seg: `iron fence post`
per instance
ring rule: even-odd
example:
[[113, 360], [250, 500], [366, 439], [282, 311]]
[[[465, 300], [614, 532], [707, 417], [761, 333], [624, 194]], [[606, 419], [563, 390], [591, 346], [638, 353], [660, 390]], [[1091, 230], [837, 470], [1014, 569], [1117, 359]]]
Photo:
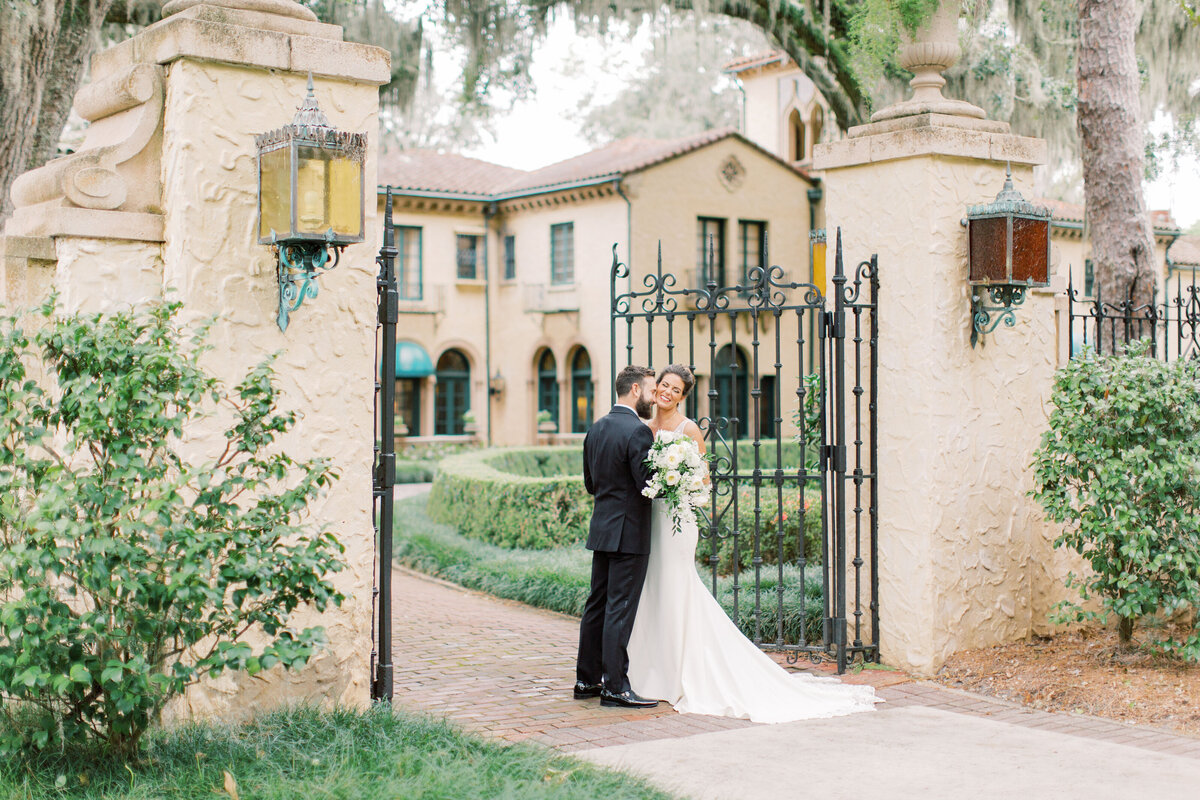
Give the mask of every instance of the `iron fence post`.
[[398, 319], [398, 294], [395, 270], [396, 249], [392, 221], [392, 196], [390, 186], [387, 191], [384, 221], [384, 241], [377, 260], [380, 269], [377, 280], [378, 324], [381, 334], [381, 363], [376, 366], [380, 374], [375, 434], [379, 436], [379, 455], [373, 482], [379, 509], [377, 537], [378, 567], [378, 663], [372, 679], [371, 696], [373, 701], [391, 703], [393, 696], [393, 662], [391, 636], [391, 580], [395, 471], [395, 416], [396, 327]]
[[834, 377], [833, 472], [834, 476], [833, 501], [835, 542], [834, 570], [836, 585], [833, 631], [836, 650], [838, 674], [845, 672], [847, 658], [846, 643], [846, 521], [845, 517], [846, 469], [845, 393], [843, 389], [845, 377], [845, 285], [847, 281], [844, 271], [841, 232], [838, 227], [835, 260], [833, 329], [831, 333], [834, 355], [833, 361]]

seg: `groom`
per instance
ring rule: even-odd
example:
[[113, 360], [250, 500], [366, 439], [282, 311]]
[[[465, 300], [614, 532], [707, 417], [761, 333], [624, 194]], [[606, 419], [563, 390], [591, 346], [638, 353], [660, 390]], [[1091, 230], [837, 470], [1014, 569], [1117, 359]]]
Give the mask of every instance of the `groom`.
[[581, 699], [599, 696], [603, 706], [646, 708], [657, 706], [657, 701], [644, 699], [632, 691], [628, 681], [628, 644], [647, 569], [650, 541], [651, 501], [640, 493], [651, 477], [645, 460], [655, 437], [642, 419], [649, 419], [653, 408], [654, 372], [646, 367], [627, 366], [618, 374], [615, 385], [617, 405], [591, 427], [584, 441], [584, 486], [595, 499], [586, 548], [593, 551], [591, 591], [582, 616], [574, 698]]

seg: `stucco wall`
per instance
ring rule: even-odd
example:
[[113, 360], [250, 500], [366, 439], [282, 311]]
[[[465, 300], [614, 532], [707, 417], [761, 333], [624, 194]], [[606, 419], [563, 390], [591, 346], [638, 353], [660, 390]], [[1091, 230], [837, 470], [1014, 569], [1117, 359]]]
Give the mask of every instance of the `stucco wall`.
[[[879, 394], [880, 458], [880, 598], [883, 659], [925, 673], [933, 672], [956, 650], [1011, 640], [1045, 628], [1046, 613], [1064, 596], [1061, 579], [1068, 564], [1051, 546], [1056, 533], [1027, 492], [1033, 487], [1029, 465], [1046, 420], [1046, 405], [1057, 360], [1052, 295], [1034, 291], [1018, 312], [1016, 327], [996, 330], [977, 348], [970, 347], [965, 229], [959, 223], [966, 205], [991, 200], [1003, 183], [1003, 164], [992, 161], [929, 155], [841, 167], [828, 171], [827, 219], [831, 231], [841, 225], [848, 250], [879, 253], [881, 282]], [[1013, 165], [1018, 188], [1028, 196], [1033, 175], [1030, 166]]]
[[[373, 536], [371, 505], [373, 358], [375, 327], [375, 241], [347, 248], [338, 267], [320, 278], [320, 294], [293, 314], [286, 334], [275, 325], [278, 294], [273, 255], [255, 236], [256, 174], [254, 135], [287, 124], [305, 93], [305, 75], [182, 59], [168, 65], [162, 160], [165, 216], [164, 275], [167, 296], [183, 300], [187, 316], [196, 320], [215, 315], [208, 366], [229, 385], [255, 364], [274, 353], [283, 406], [301, 411], [301, 420], [280, 445], [295, 458], [330, 457], [341, 479], [311, 507], [310, 524], [329, 527], [344, 545], [347, 568], [334, 579], [347, 598], [342, 607], [322, 614], [298, 612], [291, 623], [297, 626], [324, 625], [332, 645], [299, 674], [268, 674], [265, 680], [232, 674], [190, 691], [180, 710], [203, 713], [235, 711], [256, 704], [309, 697], [363, 704], [368, 697]], [[372, 139], [377, 129], [377, 93], [374, 84], [316, 79], [316, 96], [332, 124], [343, 130], [367, 132]], [[213, 452], [220, 430], [199, 428], [191, 433], [187, 446], [195, 453]], [[374, 149], [368, 149], [365, 185], [375, 185]], [[367, 204], [368, 230], [376, 209]]]

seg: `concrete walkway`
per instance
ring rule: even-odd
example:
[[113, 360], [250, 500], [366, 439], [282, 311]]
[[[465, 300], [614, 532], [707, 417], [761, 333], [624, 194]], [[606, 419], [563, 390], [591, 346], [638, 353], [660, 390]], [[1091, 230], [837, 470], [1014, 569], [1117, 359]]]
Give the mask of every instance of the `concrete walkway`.
[[887, 800], [950, 798], [1087, 799], [1150, 796], [1172, 799], [1200, 797], [1200, 740], [1154, 729], [1136, 728], [1102, 719], [1047, 713], [906, 678], [901, 673], [865, 671], [846, 680], [872, 683], [888, 702], [872, 713], [778, 725], [675, 713], [668, 705], [642, 712], [600, 707], [597, 700], [577, 701], [570, 698], [579, 621], [571, 617], [524, 606], [398, 569], [394, 575], [395, 704], [448, 717], [465, 727], [505, 741], [535, 741], [598, 763], [629, 769], [684, 797], [743, 800], [802, 794], [827, 798], [878, 797]]

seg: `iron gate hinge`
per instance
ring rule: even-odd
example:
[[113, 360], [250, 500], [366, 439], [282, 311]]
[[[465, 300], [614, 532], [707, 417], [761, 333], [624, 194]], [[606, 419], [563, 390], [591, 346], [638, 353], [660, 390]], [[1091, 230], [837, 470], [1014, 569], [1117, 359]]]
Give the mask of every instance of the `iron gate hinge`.
[[379, 306], [379, 319], [380, 323], [390, 323], [394, 324], [398, 322], [398, 291], [395, 289], [388, 289], [381, 294]]
[[376, 486], [382, 490], [392, 489], [395, 485], [396, 468], [395, 470], [396, 458], [394, 453], [381, 454], [377, 470]]
[[834, 312], [824, 312], [824, 322], [822, 334], [822, 338], [827, 338], [840, 339], [845, 338], [843, 319], [839, 315]]

